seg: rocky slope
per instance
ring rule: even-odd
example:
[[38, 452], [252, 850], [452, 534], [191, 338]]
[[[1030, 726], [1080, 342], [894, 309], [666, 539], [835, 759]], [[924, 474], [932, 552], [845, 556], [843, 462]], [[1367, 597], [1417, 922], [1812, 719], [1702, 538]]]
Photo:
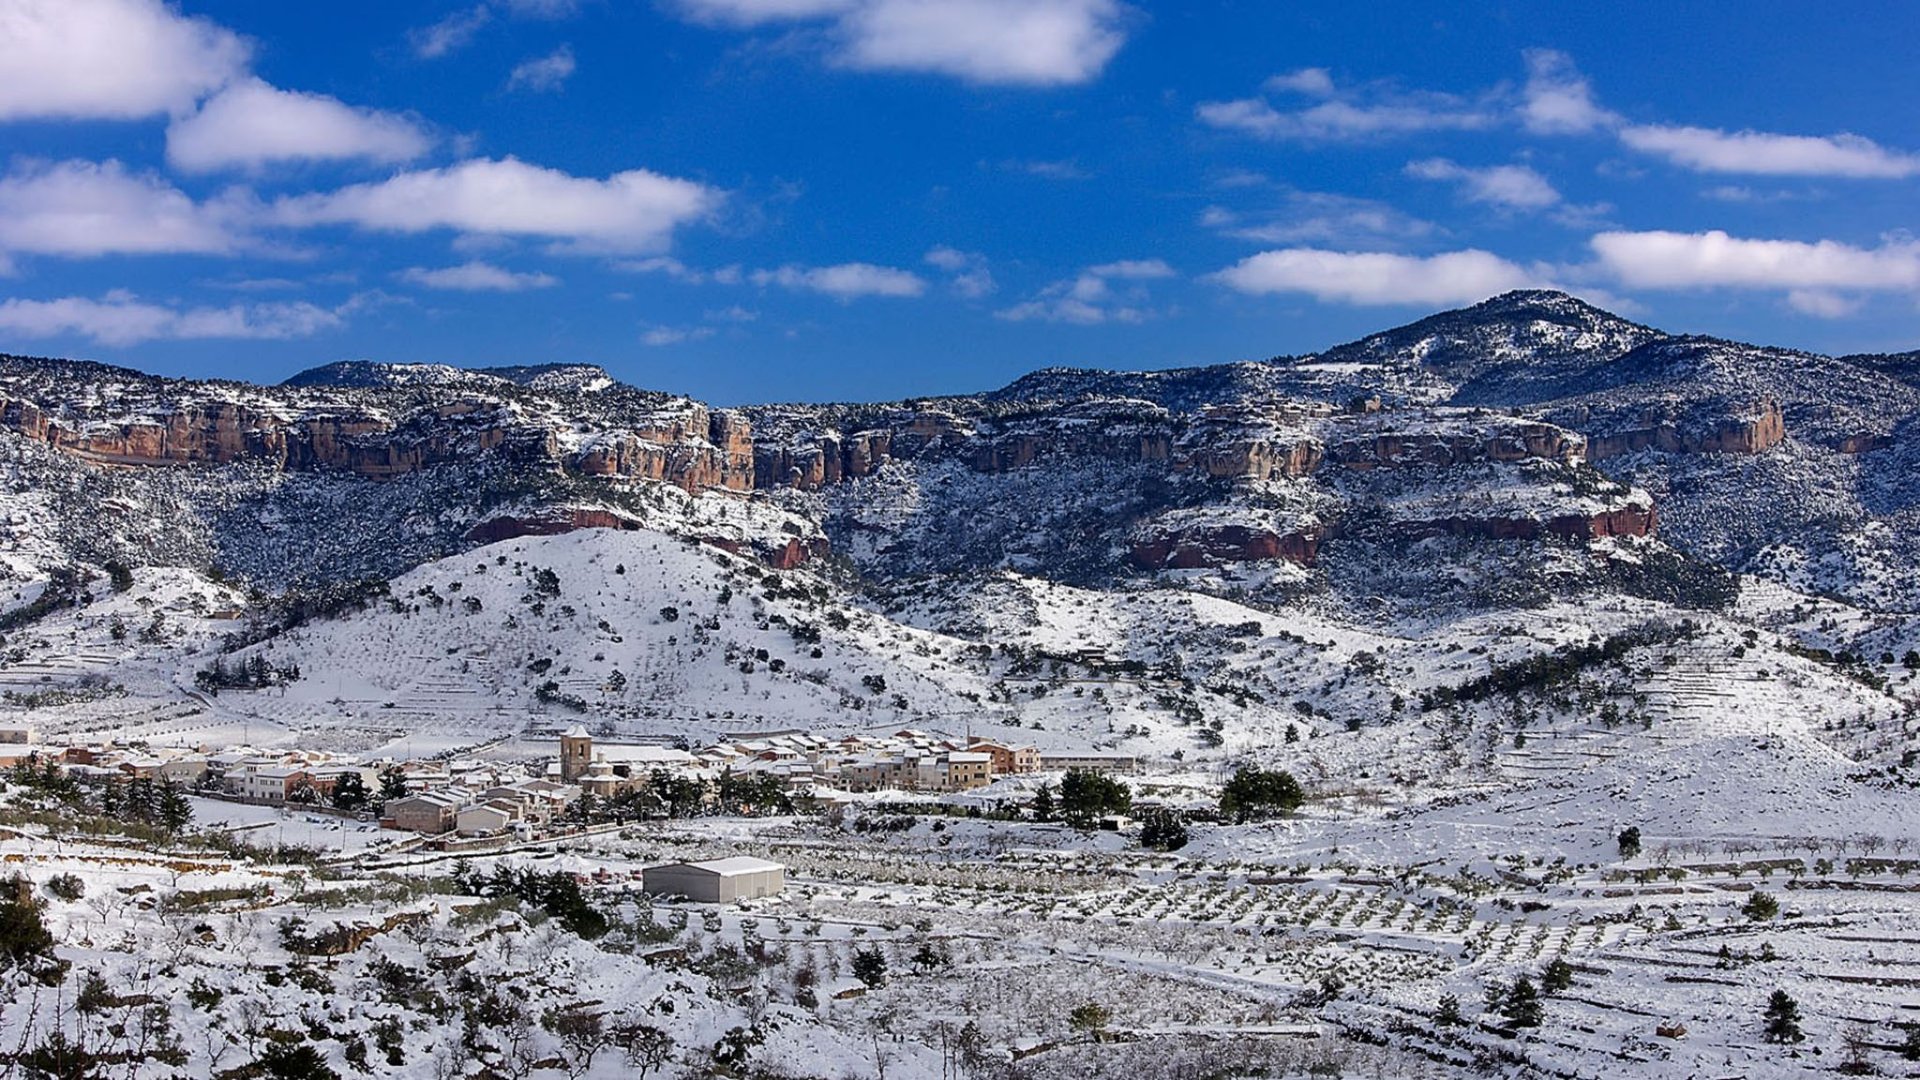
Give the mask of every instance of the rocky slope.
[[[1348, 603], [1355, 573], [1398, 579], [1385, 564], [1443, 538], [1450, 553], [1424, 568], [1442, 593], [1489, 560], [1524, 579], [1554, 545], [1646, 543], [1725, 572], [1754, 572], [1879, 604], [1920, 600], [1892, 569], [1906, 559], [1904, 519], [1920, 502], [1905, 466], [1920, 394], [1902, 357], [1831, 357], [1662, 333], [1555, 292], [1512, 293], [1310, 355], [1161, 372], [1040, 371], [992, 393], [895, 403], [721, 409], [620, 384], [595, 367], [554, 365], [468, 371], [433, 365], [333, 364], [272, 387], [162, 379], [97, 364], [0, 358], [0, 414], [24, 521], [44, 512], [52, 539], [40, 562], [144, 562], [214, 569], [267, 586], [382, 576], [498, 539], [592, 528], [656, 528], [787, 567], [832, 558], [874, 581], [1003, 568], [1102, 587], [1144, 575], [1251, 573], [1277, 599], [1311, 593]], [[1603, 588], [1620, 557], [1605, 554], [1562, 585]]]

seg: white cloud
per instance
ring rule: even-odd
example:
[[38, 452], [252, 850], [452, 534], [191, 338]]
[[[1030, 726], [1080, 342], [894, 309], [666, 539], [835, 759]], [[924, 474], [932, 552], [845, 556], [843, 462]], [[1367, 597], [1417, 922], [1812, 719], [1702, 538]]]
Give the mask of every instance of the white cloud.
[[1210, 206], [1201, 216], [1201, 225], [1236, 238], [1264, 244], [1319, 244], [1366, 248], [1395, 246], [1433, 234], [1436, 226], [1380, 202], [1324, 192], [1287, 191], [1285, 207], [1249, 213]]
[[641, 169], [618, 173], [604, 180], [579, 177], [509, 159], [475, 159], [444, 168], [404, 172], [386, 180], [349, 186], [333, 192], [290, 197], [275, 203], [276, 218], [291, 225], [351, 224], [368, 230], [413, 233], [445, 228], [469, 234], [542, 237], [561, 242], [563, 249], [579, 252], [632, 253], [654, 251], [667, 247], [676, 228], [709, 216], [724, 198], [721, 192], [707, 186]]
[[1096, 77], [1125, 41], [1118, 25], [1121, 9], [1114, 0], [872, 0], [853, 9], [841, 23], [846, 40], [841, 59], [854, 67], [943, 73], [979, 83], [1048, 85], [1085, 83]]
[[1858, 135], [1800, 136], [1751, 131], [1729, 132], [1699, 127], [1642, 125], [1623, 128], [1619, 136], [1628, 147], [1665, 158], [1686, 168], [1704, 172], [1786, 176], [1826, 176], [1846, 178], [1902, 178], [1920, 175], [1920, 156], [1893, 151]]
[[679, 0], [676, 6], [686, 17], [705, 24], [752, 27], [781, 22], [816, 19], [842, 14], [854, 7], [858, 0]]
[[1727, 184], [1700, 191], [1701, 197], [1724, 202], [1762, 204], [1801, 200], [1817, 200], [1826, 197], [1821, 191], [1802, 191], [1782, 189], [1760, 190], [1743, 185]]
[[1705, 173], [1881, 179], [1898, 179], [1920, 175], [1920, 155], [1890, 149], [1862, 136], [1846, 133], [1822, 136], [1791, 135], [1753, 130], [1729, 131], [1697, 126], [1658, 124], [1632, 124], [1596, 103], [1590, 84], [1564, 53], [1535, 49], [1527, 54], [1529, 75], [1518, 114], [1525, 128], [1537, 134], [1581, 134], [1603, 129], [1614, 131], [1626, 147], [1665, 159], [1684, 168]]
[[414, 267], [397, 274], [401, 281], [436, 289], [462, 291], [514, 292], [554, 287], [560, 280], [548, 274], [536, 272], [514, 272], [481, 261], [473, 261], [458, 266], [433, 269]]
[[1525, 129], [1537, 134], [1578, 134], [1616, 125], [1620, 117], [1600, 107], [1594, 99], [1590, 83], [1575, 67], [1570, 57], [1558, 51], [1538, 49], [1526, 52], [1529, 77], [1524, 90], [1520, 114]]
[[1269, 78], [1264, 85], [1267, 90], [1291, 92], [1320, 97], [1332, 97], [1337, 89], [1327, 68], [1302, 68], [1302, 69]]
[[936, 73], [984, 84], [1053, 85], [1085, 83], [1098, 76], [1124, 42], [1123, 9], [1117, 0], [679, 0], [678, 9], [697, 21], [745, 28], [784, 22], [830, 20], [835, 61], [853, 68]]
[[776, 285], [790, 290], [818, 292], [843, 302], [862, 297], [888, 297], [897, 298], [918, 297], [924, 293], [927, 283], [915, 273], [900, 269], [856, 262], [831, 266], [810, 268], [791, 265], [772, 270], [757, 270], [750, 275], [750, 281], [759, 286]]
[[1698, 233], [1661, 231], [1600, 233], [1590, 241], [1602, 268], [1628, 287], [1656, 289], [1731, 288], [1802, 291], [1805, 303], [1820, 307], [1816, 294], [1833, 290], [1920, 291], [1920, 241], [1891, 240], [1876, 248], [1863, 248], [1828, 240], [1812, 242], [1736, 238], [1717, 230]]
[[1821, 318], [1837, 319], [1852, 315], [1864, 305], [1863, 298], [1845, 296], [1823, 290], [1807, 290], [1795, 289], [1787, 294], [1787, 304], [1798, 312]]
[[653, 256], [644, 258], [614, 261], [611, 266], [616, 270], [633, 273], [660, 274], [678, 282], [691, 285], [717, 284], [722, 285], [738, 285], [746, 279], [746, 274], [739, 265], [730, 265], [711, 270], [692, 267], [672, 256]]
[[432, 142], [414, 121], [395, 114], [351, 107], [329, 96], [278, 89], [254, 77], [234, 84], [207, 100], [196, 113], [175, 119], [167, 130], [167, 158], [175, 168], [188, 172], [207, 172], [230, 167], [253, 168], [280, 161], [361, 159], [381, 163], [397, 163], [417, 158], [428, 150]]
[[0, 304], [0, 330], [34, 338], [83, 337], [109, 346], [124, 346], [152, 340], [237, 339], [285, 339], [303, 337], [339, 327], [343, 321], [339, 313], [303, 302], [180, 308], [147, 303], [129, 293], [115, 291], [99, 299], [71, 297], [43, 301], [14, 298]]
[[1405, 168], [1408, 174], [1417, 178], [1456, 183], [1464, 199], [1509, 209], [1524, 210], [1540, 209], [1557, 205], [1561, 200], [1560, 193], [1540, 174], [1528, 166], [1506, 165], [1477, 168], [1463, 166], [1449, 160], [1437, 158], [1412, 162]]
[[410, 32], [409, 38], [416, 55], [426, 59], [434, 59], [447, 55], [464, 47], [491, 21], [492, 11], [485, 3], [472, 8], [454, 12], [432, 25]]
[[1362, 103], [1345, 100], [1329, 100], [1302, 110], [1282, 112], [1260, 97], [1199, 104], [1196, 116], [1208, 126], [1270, 140], [1330, 141], [1359, 141], [1435, 130], [1476, 130], [1493, 126], [1497, 121], [1495, 114], [1470, 103], [1441, 95], [1422, 95], [1418, 97]]
[[63, 118], [133, 119], [188, 109], [197, 99], [241, 74], [247, 63], [250, 49], [239, 36], [205, 19], [184, 17], [160, 0], [7, 0], [0, 4], [0, 119]]
[[711, 338], [716, 332], [713, 327], [701, 326], [690, 327], [655, 326], [644, 329], [640, 339], [643, 345], [650, 347], [663, 347]]
[[1150, 259], [1146, 260], [1123, 260], [1089, 267], [1086, 274], [1105, 279], [1142, 280], [1164, 279], [1177, 276], [1176, 271], [1162, 259]]
[[538, 92], [547, 92], [560, 89], [576, 70], [576, 63], [571, 47], [562, 45], [548, 55], [529, 59], [515, 66], [510, 74], [507, 86], [509, 90], [528, 90]]
[[929, 250], [924, 258], [927, 263], [950, 274], [950, 286], [955, 293], [967, 299], [979, 299], [995, 292], [998, 286], [989, 268], [986, 257], [978, 253], [965, 252], [943, 245]]
[[579, 0], [483, 0], [473, 6], [452, 12], [434, 24], [412, 30], [407, 35], [414, 52], [423, 59], [438, 59], [464, 48], [492, 22], [497, 11], [515, 18], [554, 20], [567, 18], [577, 13], [580, 7]]
[[1267, 79], [1261, 89], [1268, 94], [1289, 94], [1318, 99], [1317, 103], [1303, 108], [1282, 110], [1263, 97], [1199, 103], [1195, 116], [1206, 125], [1273, 141], [1286, 140], [1313, 142], [1364, 141], [1429, 131], [1485, 129], [1500, 122], [1499, 110], [1491, 107], [1497, 95], [1485, 95], [1479, 101], [1445, 93], [1402, 90], [1387, 82], [1376, 82], [1348, 88], [1339, 87], [1325, 68], [1307, 68]]
[[[1150, 295], [1143, 282], [1178, 276], [1171, 266], [1159, 259], [1124, 260], [1089, 267], [1074, 277], [1051, 283], [1030, 299], [997, 312], [996, 317], [1013, 322], [1042, 321], [1086, 325], [1097, 325], [1112, 322], [1136, 324], [1160, 314], [1150, 306]], [[1126, 283], [1117, 288], [1115, 282]]]
[[248, 245], [235, 223], [250, 210], [237, 198], [202, 205], [155, 174], [131, 174], [118, 162], [69, 161], [56, 164], [28, 163], [0, 179], [0, 252], [80, 257], [120, 254], [233, 254]]
[[1302, 293], [1320, 300], [1360, 305], [1440, 305], [1476, 302], [1498, 293], [1542, 284], [1537, 274], [1485, 251], [1473, 249], [1428, 256], [1292, 248], [1258, 253], [1216, 274], [1216, 279], [1238, 291], [1253, 295]]
[[567, 18], [577, 13], [580, 7], [579, 0], [503, 0], [510, 13], [517, 17], [554, 20]]

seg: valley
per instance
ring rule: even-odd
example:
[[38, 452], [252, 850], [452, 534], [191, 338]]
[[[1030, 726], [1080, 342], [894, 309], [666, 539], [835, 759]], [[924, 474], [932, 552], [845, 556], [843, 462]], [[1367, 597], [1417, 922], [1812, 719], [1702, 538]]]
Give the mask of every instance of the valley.
[[[271, 1045], [377, 1075], [866, 1077], [1668, 1075], [1906, 1074], [1920, 1053], [1920, 983], [1908, 973], [1920, 898], [1920, 637], [1911, 438], [1920, 392], [1897, 357], [1833, 357], [1662, 333], [1555, 292], [1524, 291], [1304, 356], [1146, 373], [1049, 368], [993, 392], [892, 403], [718, 407], [619, 384], [593, 368], [332, 364], [278, 386], [169, 380], [83, 362], [0, 359], [0, 725], [19, 730], [0, 795], [0, 855], [23, 877], [11, 905], [48, 935], [16, 958], [1, 1061], [73, 1049], [136, 1075], [239, 1075]], [[749, 858], [784, 868], [782, 889], [732, 905], [650, 894], [646, 868]], [[410, 828], [393, 809], [425, 795], [449, 801], [433, 828]], [[1765, 1025], [1773, 992], [1790, 997], [1797, 1040]], [[494, 801], [502, 821], [468, 830], [454, 816]], [[186, 798], [190, 824], [128, 799]], [[979, 763], [988, 745], [1032, 754], [1019, 768]], [[1283, 772], [1293, 795], [1243, 797]]]

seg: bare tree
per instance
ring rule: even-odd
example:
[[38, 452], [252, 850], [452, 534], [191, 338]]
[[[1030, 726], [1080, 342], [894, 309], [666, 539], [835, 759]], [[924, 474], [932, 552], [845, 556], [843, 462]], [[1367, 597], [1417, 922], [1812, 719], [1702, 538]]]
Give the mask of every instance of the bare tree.
[[616, 1041], [622, 1050], [625, 1062], [636, 1074], [639, 1080], [645, 1080], [651, 1073], [667, 1064], [671, 1060], [675, 1044], [671, 1036], [661, 1029], [637, 1022], [620, 1026], [616, 1032]]
[[558, 1039], [562, 1047], [562, 1058], [568, 1075], [575, 1080], [591, 1070], [594, 1057], [612, 1041], [612, 1035], [608, 1030], [601, 1014], [582, 1008], [549, 1011], [543, 1019], [543, 1026]]

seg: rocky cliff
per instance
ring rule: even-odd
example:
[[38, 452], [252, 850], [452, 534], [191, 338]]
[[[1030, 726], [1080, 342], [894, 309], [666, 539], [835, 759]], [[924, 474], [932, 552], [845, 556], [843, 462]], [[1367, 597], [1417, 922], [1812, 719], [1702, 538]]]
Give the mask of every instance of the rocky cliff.
[[576, 446], [574, 425], [497, 398], [460, 395], [395, 413], [371, 391], [335, 395], [345, 400], [314, 407], [301, 400], [312, 395], [293, 391], [279, 398], [264, 389], [248, 395], [251, 400], [198, 400], [192, 395], [103, 400], [83, 393], [51, 400], [12, 395], [0, 399], [0, 426], [96, 466], [137, 467], [254, 463], [289, 472], [330, 471], [370, 478], [391, 478], [492, 454], [589, 476], [662, 481], [692, 492], [714, 489], [745, 491], [753, 487], [754, 453], [750, 424], [739, 414], [692, 403], [657, 411], [639, 423], [602, 430]]

